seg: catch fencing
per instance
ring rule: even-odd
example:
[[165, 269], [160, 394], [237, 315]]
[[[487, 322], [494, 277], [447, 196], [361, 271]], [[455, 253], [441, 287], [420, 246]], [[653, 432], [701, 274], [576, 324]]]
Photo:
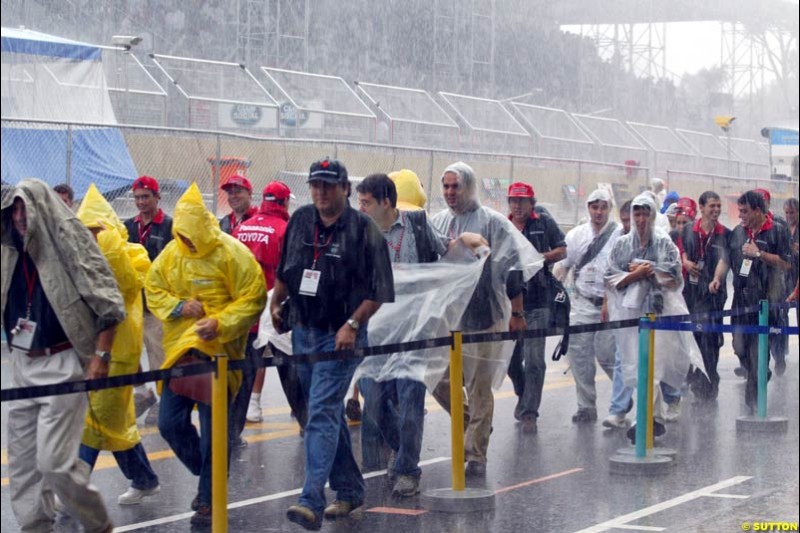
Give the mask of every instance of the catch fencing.
[[[407, 168], [416, 172], [428, 196], [427, 211], [434, 213], [446, 208], [437, 179], [443, 170], [454, 161], [463, 160], [475, 168], [481, 202], [502, 212], [506, 212], [506, 186], [517, 180], [531, 184], [535, 189], [538, 202], [549, 210], [561, 224], [571, 225], [584, 216], [583, 202], [586, 196], [600, 184], [607, 184], [615, 192], [619, 203], [648, 186], [650, 169], [587, 160], [419, 148], [344, 141], [262, 138], [224, 132], [136, 126], [117, 126], [10, 119], [2, 119], [3, 132], [12, 130], [31, 147], [30, 158], [49, 158], [48, 175], [31, 176], [7, 175], [5, 165], [3, 180], [13, 183], [25, 177], [38, 177], [54, 185], [60, 182], [71, 184], [80, 198], [87, 185], [88, 176], [103, 176], [108, 169], [80, 167], [77, 163], [78, 149], [76, 139], [87, 132], [109, 132], [121, 138], [135, 173], [131, 179], [139, 175], [150, 175], [158, 179], [162, 188], [161, 207], [170, 214], [178, 198], [192, 181], [198, 184], [210, 210], [220, 217], [229, 211], [224, 193], [220, 194], [219, 185], [235, 172], [245, 174], [253, 184], [256, 200], [266, 183], [278, 179], [287, 183], [297, 197], [294, 207], [310, 202], [306, 180], [309, 164], [327, 154], [342, 161], [355, 181], [370, 174]], [[100, 188], [121, 218], [134, 215], [136, 211], [129, 181], [119, 186]], [[50, 133], [42, 146], [42, 130]], [[3, 157], [10, 148], [4, 142]]]

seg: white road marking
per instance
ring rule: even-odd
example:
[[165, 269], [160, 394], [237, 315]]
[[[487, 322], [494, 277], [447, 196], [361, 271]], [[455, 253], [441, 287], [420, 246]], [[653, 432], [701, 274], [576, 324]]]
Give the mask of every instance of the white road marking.
[[[148, 521], [121, 526], [114, 529], [114, 533], [119, 533], [141, 529], [179, 521], [189, 518], [195, 513], [189, 512], [187, 513], [182, 513]], [[235, 509], [264, 502], [276, 500], [291, 496], [298, 495], [302, 492], [302, 488], [291, 490], [249, 499], [228, 504], [228, 509]], [[425, 466], [442, 462], [449, 461], [451, 457], [437, 457], [419, 462], [419, 466]], [[367, 479], [386, 475], [387, 470], [381, 470], [364, 474], [363, 478]]]
[[656, 532], [659, 531], [663, 531], [667, 528], [661, 527], [648, 526], [640, 525], [642, 526], [628, 525], [618, 525], [613, 528], [618, 529], [638, 531], [652, 531]]
[[702, 496], [719, 498], [742, 499], [747, 499], [751, 496], [747, 495], [730, 494], [718, 493], [714, 493], [710, 494], [705, 494]]
[[[712, 485], [685, 494], [658, 504], [648, 507], [639, 510], [593, 526], [575, 533], [601, 533], [615, 528], [632, 529], [627, 525], [631, 522], [677, 506], [705, 496], [709, 496], [719, 490], [740, 484], [752, 478], [751, 476], [736, 476]], [[633, 529], [645, 530], [641, 526]]]

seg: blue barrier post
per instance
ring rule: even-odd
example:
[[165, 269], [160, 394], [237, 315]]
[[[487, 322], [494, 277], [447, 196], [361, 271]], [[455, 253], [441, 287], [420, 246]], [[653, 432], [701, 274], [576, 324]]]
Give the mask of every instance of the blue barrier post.
[[636, 432], [636, 457], [642, 460], [646, 455], [646, 448], [647, 416], [649, 409], [647, 404], [649, 384], [649, 367], [650, 329], [642, 326], [650, 323], [650, 319], [643, 316], [640, 320], [639, 331], [639, 349], [638, 366], [637, 389], [637, 400], [638, 404], [637, 409]]
[[[767, 333], [760, 333], [758, 344], [758, 369], [757, 412], [759, 418], [765, 419], [767, 415], [767, 394], [768, 368], [768, 352], [769, 346]], [[769, 302], [766, 300], [760, 300], [759, 322], [759, 326], [769, 326]]]

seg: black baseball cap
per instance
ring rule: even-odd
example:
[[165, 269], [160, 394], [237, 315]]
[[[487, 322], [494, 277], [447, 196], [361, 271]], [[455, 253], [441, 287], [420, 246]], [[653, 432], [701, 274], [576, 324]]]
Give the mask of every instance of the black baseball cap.
[[333, 184], [346, 184], [348, 181], [348, 175], [347, 170], [343, 164], [337, 160], [327, 157], [315, 162], [311, 165], [307, 182], [318, 181], [322, 181]]

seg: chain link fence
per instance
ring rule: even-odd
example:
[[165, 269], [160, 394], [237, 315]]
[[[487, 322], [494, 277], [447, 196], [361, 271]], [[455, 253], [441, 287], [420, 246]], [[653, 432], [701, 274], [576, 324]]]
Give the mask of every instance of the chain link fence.
[[[3, 119], [3, 181], [12, 183], [26, 177], [38, 177], [53, 185], [63, 182], [72, 185], [79, 201], [91, 181], [95, 181], [122, 219], [136, 213], [130, 184], [138, 175], [149, 175], [158, 179], [162, 188], [161, 208], [171, 213], [177, 200], [190, 183], [196, 182], [204, 195], [208, 208], [220, 216], [228, 212], [225, 194], [220, 194], [219, 185], [237, 171], [247, 176], [253, 184], [256, 202], [264, 185], [276, 179], [286, 182], [297, 196], [295, 207], [311, 201], [305, 181], [310, 163], [326, 155], [339, 159], [347, 166], [350, 176], [356, 180], [370, 174], [407, 168], [417, 173], [429, 197], [427, 208], [432, 214], [446, 208], [438, 182], [443, 169], [454, 161], [463, 160], [475, 168], [482, 202], [502, 212], [507, 212], [506, 189], [510, 182], [523, 181], [534, 186], [539, 204], [547, 208], [563, 226], [569, 226], [584, 218], [583, 199], [599, 184], [609, 184], [620, 203], [647, 187], [650, 169], [581, 160], [443, 150], [336, 141], [257, 138], [228, 133], [135, 126], [93, 126], [42, 121], [38, 122]], [[87, 131], [106, 140], [103, 149], [80, 141]], [[12, 160], [41, 161], [41, 165], [25, 165], [26, 175]]]

